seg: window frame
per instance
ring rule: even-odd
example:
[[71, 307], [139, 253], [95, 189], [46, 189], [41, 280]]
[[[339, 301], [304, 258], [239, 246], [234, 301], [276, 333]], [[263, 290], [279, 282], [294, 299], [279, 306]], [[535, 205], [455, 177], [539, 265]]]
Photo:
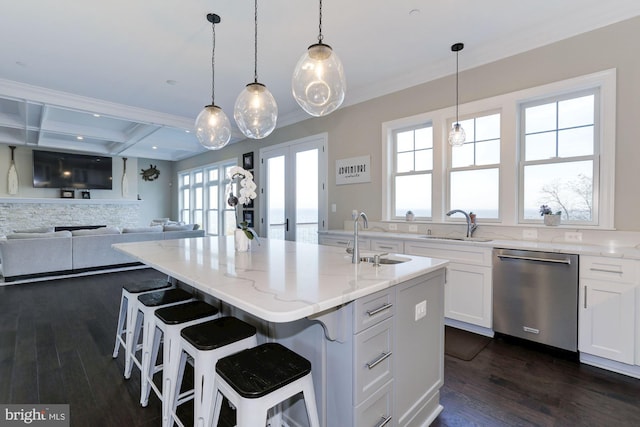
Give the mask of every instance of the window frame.
[[[453, 167], [453, 151], [457, 147], [453, 147], [444, 141], [447, 147], [446, 172], [446, 176], [445, 180], [447, 184], [445, 194], [445, 212], [459, 208], [451, 205], [452, 190], [451, 185], [453, 172], [475, 171], [486, 170], [497, 170], [498, 176], [497, 190], [498, 194], [498, 216], [495, 218], [482, 218], [483, 222], [491, 222], [496, 223], [500, 222], [501, 216], [501, 206], [500, 193], [502, 176], [501, 172], [503, 136], [502, 135], [502, 113], [500, 109], [489, 109], [484, 111], [478, 111], [471, 114], [468, 114], [457, 121], [462, 122], [471, 119], [475, 121], [480, 118], [498, 114], [500, 121], [500, 133], [498, 139], [500, 147], [499, 159], [498, 163], [483, 165], [479, 165], [475, 164], [476, 150], [478, 146], [474, 146], [474, 164], [466, 166]], [[445, 214], [444, 221], [453, 223], [467, 221], [462, 217], [447, 217]], [[450, 129], [456, 121], [455, 116], [447, 120], [447, 128]], [[486, 140], [479, 141], [475, 138], [476, 132], [476, 127], [474, 127], [474, 145], [479, 142], [490, 141]], [[466, 140], [464, 144], [470, 144]]]
[[[238, 160], [234, 158], [221, 161], [186, 170], [179, 171], [177, 174], [179, 184], [179, 204], [180, 220], [184, 220], [183, 215], [184, 208], [183, 203], [184, 198], [183, 193], [184, 189], [189, 189], [189, 203], [190, 205], [188, 222], [192, 223], [195, 221], [196, 203], [196, 188], [202, 188], [202, 227], [207, 235], [221, 235], [225, 230], [225, 211], [235, 209], [231, 208], [227, 209], [226, 200], [226, 189], [230, 181], [226, 175], [225, 169], [238, 165]], [[209, 208], [209, 192], [208, 190], [211, 185], [217, 185], [218, 189], [218, 234], [210, 233], [209, 213], [212, 209]], [[218, 169], [218, 177], [217, 184], [211, 184], [209, 180], [209, 171], [213, 169]], [[203, 178], [201, 182], [195, 183], [195, 174], [202, 173]], [[182, 177], [189, 175], [189, 184], [184, 186]]]
[[[392, 149], [393, 155], [393, 163], [390, 180], [391, 182], [391, 218], [394, 220], [404, 220], [406, 216], [404, 215], [395, 215], [396, 209], [395, 203], [396, 199], [396, 187], [395, 182], [397, 177], [402, 176], [406, 176], [431, 175], [432, 194], [433, 192], [433, 173], [435, 160], [435, 136], [432, 122], [429, 121], [424, 123], [411, 126], [404, 128], [400, 128], [392, 130], [393, 140], [393, 145]], [[427, 128], [431, 128], [433, 144], [431, 148], [432, 152], [434, 153], [432, 161], [431, 169], [420, 170], [420, 171], [413, 170], [406, 172], [397, 172], [398, 169], [397, 160], [398, 149], [397, 144], [397, 135], [404, 132], [413, 131], [415, 136], [415, 131]], [[431, 203], [431, 216], [417, 216], [413, 217], [418, 221], [423, 220], [430, 220], [433, 215], [433, 203]], [[415, 154], [417, 150], [415, 148], [415, 138], [414, 139], [414, 149], [410, 150], [414, 153], [414, 167], [415, 165]]]
[[[518, 195], [518, 223], [523, 224], [543, 223], [542, 217], [534, 219], [528, 219], [524, 217], [525, 169], [528, 166], [565, 164], [584, 161], [592, 161], [592, 221], [567, 220], [563, 219], [563, 224], [583, 227], [588, 226], [598, 226], [600, 216], [599, 210], [600, 178], [600, 152], [602, 148], [600, 128], [601, 128], [600, 105], [601, 90], [600, 86], [540, 98], [519, 104], [518, 118], [519, 122], [518, 149], [519, 188]], [[525, 113], [527, 108], [579, 98], [588, 95], [594, 95], [594, 129], [593, 154], [568, 157], [557, 157], [527, 161], [525, 157], [526, 153]], [[556, 110], [556, 128], [551, 130], [558, 133], [557, 118], [558, 113]], [[556, 148], [558, 143], [556, 139]]]

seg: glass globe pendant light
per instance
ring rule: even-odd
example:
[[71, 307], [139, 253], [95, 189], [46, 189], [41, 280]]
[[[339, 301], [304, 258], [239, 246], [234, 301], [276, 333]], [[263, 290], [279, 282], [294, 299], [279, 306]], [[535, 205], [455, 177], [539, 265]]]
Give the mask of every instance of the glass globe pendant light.
[[276, 126], [278, 111], [277, 104], [273, 96], [264, 84], [258, 83], [257, 66], [257, 0], [255, 0], [254, 27], [254, 82], [246, 85], [245, 89], [240, 93], [236, 100], [234, 110], [234, 116], [236, 123], [243, 134], [249, 138], [256, 139], [260, 139], [265, 137], [272, 133]]
[[228, 144], [231, 136], [231, 127], [230, 122], [227, 116], [221, 108], [215, 104], [214, 98], [215, 94], [215, 24], [221, 21], [220, 16], [216, 14], [211, 13], [207, 15], [207, 19], [212, 25], [212, 37], [213, 41], [212, 60], [212, 101], [210, 105], [205, 106], [196, 119], [195, 124], [196, 135], [201, 145], [208, 149], [213, 150], [221, 149]]
[[292, 81], [292, 90], [294, 98], [303, 109], [311, 115], [317, 117], [326, 115], [337, 109], [344, 100], [346, 89], [346, 80], [342, 64], [338, 56], [329, 45], [323, 43], [322, 26], [322, 0], [320, 0], [319, 27], [318, 43], [311, 45], [298, 62], [294, 70]]
[[452, 128], [449, 133], [448, 141], [451, 146], [462, 146], [464, 143], [466, 138], [466, 134], [463, 128], [459, 123], [458, 116], [459, 103], [458, 86], [458, 77], [459, 73], [458, 68], [458, 54], [464, 47], [464, 43], [457, 43], [451, 46], [451, 50], [456, 53], [456, 122], [452, 126]]

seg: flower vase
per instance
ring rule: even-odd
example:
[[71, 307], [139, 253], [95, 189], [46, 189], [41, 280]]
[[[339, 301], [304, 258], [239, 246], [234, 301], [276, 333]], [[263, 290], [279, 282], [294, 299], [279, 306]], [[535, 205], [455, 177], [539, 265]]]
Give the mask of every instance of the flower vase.
[[560, 225], [561, 218], [561, 214], [545, 214], [544, 217], [544, 224], [547, 226], [556, 226]]
[[243, 229], [236, 229], [234, 232], [235, 250], [238, 252], [249, 252], [251, 245], [251, 240], [247, 236]]

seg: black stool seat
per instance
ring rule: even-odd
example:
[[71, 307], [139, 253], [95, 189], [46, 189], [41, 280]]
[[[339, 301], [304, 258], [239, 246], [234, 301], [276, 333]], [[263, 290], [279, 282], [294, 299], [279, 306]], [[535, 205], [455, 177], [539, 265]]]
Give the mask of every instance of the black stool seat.
[[255, 347], [251, 348], [221, 359], [216, 363], [216, 372], [242, 397], [252, 399], [264, 396], [306, 375], [311, 372], [311, 363], [306, 359], [278, 343], [266, 343]]
[[223, 317], [205, 322], [185, 328], [181, 332], [181, 336], [198, 350], [207, 351], [223, 347], [227, 345], [250, 337], [256, 334], [256, 328], [241, 320], [234, 317]]
[[155, 311], [155, 315], [166, 324], [173, 325], [187, 322], [205, 317], [212, 316], [218, 314], [218, 309], [215, 307], [203, 301], [192, 301], [186, 303], [158, 309]]
[[151, 279], [143, 281], [127, 283], [123, 287], [127, 292], [134, 294], [138, 293], [164, 289], [168, 288], [172, 286], [166, 279]]
[[138, 296], [138, 299], [140, 303], [148, 307], [154, 307], [167, 304], [175, 303], [188, 300], [192, 298], [192, 294], [180, 288], [164, 290], [149, 293]]

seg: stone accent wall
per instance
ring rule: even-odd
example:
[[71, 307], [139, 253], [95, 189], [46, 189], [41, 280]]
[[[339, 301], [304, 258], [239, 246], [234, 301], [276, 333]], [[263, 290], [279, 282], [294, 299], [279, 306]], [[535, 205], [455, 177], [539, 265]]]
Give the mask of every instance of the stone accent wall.
[[0, 199], [0, 235], [5, 235], [17, 230], [40, 227], [86, 225], [104, 225], [122, 228], [140, 226], [140, 220], [141, 202], [133, 200], [91, 200], [33, 199]]

